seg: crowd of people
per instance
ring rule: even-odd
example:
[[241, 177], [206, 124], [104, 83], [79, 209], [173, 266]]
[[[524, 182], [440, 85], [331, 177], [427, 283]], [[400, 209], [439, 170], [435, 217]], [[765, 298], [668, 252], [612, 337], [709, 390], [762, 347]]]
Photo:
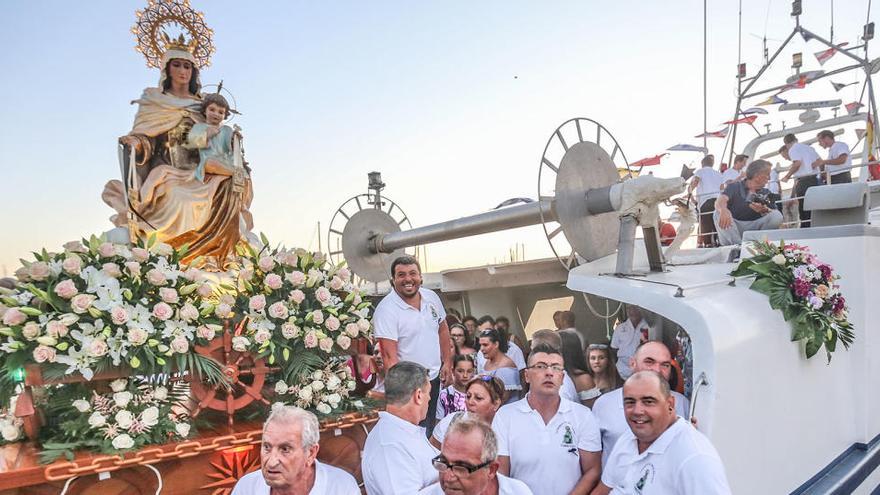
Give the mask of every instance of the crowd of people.
[[[778, 153], [792, 165], [781, 179], [768, 161], [760, 159], [749, 162], [750, 156], [740, 154], [735, 157], [733, 165], [722, 172], [714, 168], [714, 155], [707, 155], [702, 159], [700, 169], [695, 171], [688, 188], [688, 193], [696, 197], [696, 205], [700, 215], [698, 247], [709, 247], [739, 244], [745, 231], [776, 229], [783, 224], [783, 204], [788, 201], [797, 203], [799, 226], [809, 228], [811, 218], [810, 211], [804, 209], [804, 196], [809, 188], [817, 185], [847, 183], [852, 181], [852, 160], [849, 146], [841, 141], [836, 141], [834, 133], [827, 129], [817, 134], [817, 143], [828, 152], [826, 158], [821, 158], [811, 145], [799, 143], [794, 133], [785, 135]], [[781, 182], [788, 182], [791, 178], [795, 179], [789, 198], [783, 200], [781, 193]]]

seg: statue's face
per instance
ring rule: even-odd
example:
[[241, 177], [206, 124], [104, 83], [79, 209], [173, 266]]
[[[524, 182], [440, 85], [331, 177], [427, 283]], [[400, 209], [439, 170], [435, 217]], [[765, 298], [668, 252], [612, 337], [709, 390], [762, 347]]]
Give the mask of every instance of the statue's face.
[[222, 123], [226, 115], [226, 109], [219, 105], [212, 103], [207, 106], [205, 112], [206, 122], [211, 125], [218, 125]]
[[190, 61], [182, 59], [173, 59], [169, 62], [168, 69], [168, 76], [172, 81], [174, 83], [181, 85], [188, 85], [192, 77], [193, 67]]

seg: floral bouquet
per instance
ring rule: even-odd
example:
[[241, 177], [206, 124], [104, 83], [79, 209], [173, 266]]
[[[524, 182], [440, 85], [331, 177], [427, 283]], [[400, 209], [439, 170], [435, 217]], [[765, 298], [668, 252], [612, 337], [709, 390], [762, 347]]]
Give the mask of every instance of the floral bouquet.
[[733, 276], [756, 276], [750, 288], [768, 296], [772, 308], [781, 310], [786, 321], [792, 324], [792, 341], [806, 340], [806, 357], [813, 357], [824, 344], [829, 363], [839, 340], [847, 349], [854, 340], [853, 326], [848, 320], [848, 308], [836, 282], [840, 278], [829, 265], [822, 262], [804, 246], [783, 243], [775, 244], [765, 241], [757, 241], [749, 248], [755, 256], [742, 260], [733, 272]]
[[110, 383], [110, 392], [102, 394], [85, 390], [82, 386], [56, 388], [50, 392], [49, 409], [58, 412], [55, 417], [59, 424], [42, 444], [41, 458], [42, 462], [50, 462], [63, 454], [71, 460], [75, 449], [89, 448], [108, 454], [124, 453], [151, 444], [160, 444], [189, 437], [191, 426], [185, 407], [187, 388], [184, 383], [178, 382], [118, 379]]
[[177, 250], [152, 238], [135, 247], [105, 242], [93, 236], [87, 241], [66, 243], [62, 253], [36, 252], [34, 261], [23, 261], [23, 265], [16, 273], [20, 284], [18, 290], [7, 293], [0, 298], [0, 337], [0, 359], [7, 373], [28, 363], [42, 363], [44, 376], [58, 376], [77, 372], [90, 381], [96, 372], [125, 365], [145, 373], [191, 370], [210, 381], [222, 380], [222, 375], [216, 362], [191, 352], [198, 325], [200, 298], [212, 291], [199, 270], [182, 268], [179, 262], [186, 252], [185, 248]]
[[313, 409], [323, 415], [329, 415], [333, 410], [338, 410], [345, 400], [349, 398], [350, 392], [354, 390], [356, 385], [353, 375], [345, 362], [337, 360], [337, 363], [331, 362], [322, 369], [317, 369], [296, 384], [290, 385], [280, 379], [275, 385], [276, 401], [292, 404], [305, 409]]

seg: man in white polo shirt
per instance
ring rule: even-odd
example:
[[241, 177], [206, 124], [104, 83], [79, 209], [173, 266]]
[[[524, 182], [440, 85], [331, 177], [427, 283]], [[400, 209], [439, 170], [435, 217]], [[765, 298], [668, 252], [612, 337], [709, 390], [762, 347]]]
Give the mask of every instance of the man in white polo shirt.
[[[619, 437], [629, 430], [625, 417], [623, 401], [623, 389], [619, 388], [598, 397], [593, 406], [592, 412], [599, 424], [602, 437], [603, 457], [604, 466], [612, 450]], [[662, 342], [652, 341], [641, 345], [631, 360], [632, 369], [636, 372], [645, 371], [655, 371], [668, 380], [672, 370], [672, 359], [670, 351]], [[675, 398], [675, 407], [679, 416], [688, 418], [689, 406], [689, 400], [683, 395], [673, 390], [672, 394]]]
[[531, 391], [521, 400], [504, 406], [496, 413], [492, 426], [498, 438], [499, 473], [525, 482], [535, 495], [586, 494], [596, 486], [601, 472], [601, 441], [598, 426], [589, 409], [582, 405], [560, 398], [559, 392], [564, 372], [564, 362], [559, 350], [552, 347], [539, 345], [533, 348], [525, 376]]
[[642, 371], [631, 376], [624, 385], [623, 390], [625, 411], [630, 430], [621, 437], [615, 446], [603, 471], [601, 483], [592, 495], [619, 494], [660, 495], [723, 495], [731, 493], [721, 460], [716, 450], [707, 439], [683, 418], [676, 416], [674, 400], [665, 378], [652, 371]]
[[805, 228], [810, 226], [811, 212], [803, 208], [804, 202], [804, 196], [809, 188], [818, 185], [817, 172], [816, 166], [820, 160], [818, 153], [811, 146], [798, 142], [794, 134], [789, 133], [783, 139], [784, 145], [780, 150], [780, 155], [791, 161], [791, 168], [781, 180], [786, 181], [792, 177], [796, 178], [791, 197], [798, 197], [800, 226]]
[[411, 495], [437, 481], [437, 472], [432, 466], [432, 460], [439, 452], [428, 442], [423, 428], [417, 425], [426, 417], [429, 402], [430, 388], [426, 368], [414, 362], [401, 361], [387, 371], [385, 381], [386, 411], [379, 412], [379, 420], [369, 434], [364, 446], [361, 465], [365, 487], [368, 495]]
[[819, 182], [822, 184], [826, 183], [825, 178], [826, 172], [830, 177], [830, 184], [847, 183], [852, 182], [851, 170], [852, 162], [849, 148], [847, 144], [841, 141], [835, 141], [835, 137], [833, 132], [829, 130], [823, 130], [817, 134], [818, 142], [822, 148], [829, 150], [827, 159], [819, 159], [817, 165], [821, 173]]
[[417, 260], [410, 256], [402, 256], [393, 261], [391, 269], [393, 290], [377, 305], [373, 318], [374, 334], [380, 347], [385, 368], [389, 369], [399, 361], [413, 361], [427, 368], [432, 386], [428, 413], [422, 424], [430, 435], [436, 420], [437, 401], [442, 384], [451, 383], [451, 342], [444, 308], [438, 296], [432, 291], [421, 287], [422, 281], [420, 266]]
[[354, 477], [341, 469], [321, 463], [316, 458], [319, 448], [319, 423], [314, 414], [293, 406], [275, 406], [264, 424], [261, 446], [261, 470], [252, 472], [242, 477], [233, 488], [232, 495], [268, 495], [276, 493], [284, 493], [294, 495], [360, 495], [360, 490]]
[[625, 379], [634, 372], [630, 367], [630, 359], [640, 344], [657, 338], [656, 331], [644, 320], [640, 307], [633, 305], [627, 305], [627, 320], [615, 327], [610, 344], [610, 347], [616, 351], [618, 373]]
[[533, 495], [530, 489], [521, 481], [507, 477], [497, 472], [499, 467], [497, 459], [497, 438], [490, 425], [476, 417], [461, 415], [452, 421], [442, 443], [441, 454], [433, 459], [433, 464], [439, 473], [439, 482], [420, 491], [418, 495]]

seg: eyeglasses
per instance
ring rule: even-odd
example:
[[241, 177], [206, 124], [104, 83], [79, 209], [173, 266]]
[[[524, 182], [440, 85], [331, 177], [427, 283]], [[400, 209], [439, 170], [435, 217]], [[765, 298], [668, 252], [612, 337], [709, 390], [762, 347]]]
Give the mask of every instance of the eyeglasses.
[[540, 371], [547, 371], [548, 369], [553, 372], [560, 373], [564, 371], [564, 366], [557, 364], [548, 365], [547, 363], [537, 363], [529, 367], [529, 369], [534, 369]]
[[493, 462], [492, 460], [487, 461], [475, 466], [465, 463], [455, 462], [457, 463], [451, 463], [447, 460], [441, 454], [432, 459], [433, 467], [440, 473], [450, 470], [458, 477], [465, 477], [487, 466]]
[[609, 348], [608, 344], [590, 344], [588, 347], [589, 350], [595, 350], [593, 349], [600, 350], [604, 350]]

